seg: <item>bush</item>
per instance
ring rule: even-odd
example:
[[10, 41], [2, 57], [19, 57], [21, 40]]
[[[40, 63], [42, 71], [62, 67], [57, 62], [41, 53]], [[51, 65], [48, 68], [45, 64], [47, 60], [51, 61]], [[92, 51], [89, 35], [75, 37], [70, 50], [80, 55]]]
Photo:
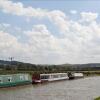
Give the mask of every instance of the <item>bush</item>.
[[100, 97], [96, 97], [98, 98], [95, 98], [95, 100], [100, 100]]

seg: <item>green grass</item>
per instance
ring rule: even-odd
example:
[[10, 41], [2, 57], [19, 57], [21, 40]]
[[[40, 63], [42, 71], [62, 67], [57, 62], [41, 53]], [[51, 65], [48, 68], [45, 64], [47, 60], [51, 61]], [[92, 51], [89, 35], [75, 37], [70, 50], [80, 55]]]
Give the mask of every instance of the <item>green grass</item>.
[[100, 96], [94, 99], [95, 100], [100, 100]]
[[[6, 74], [10, 74], [23, 73], [29, 73], [31, 75], [35, 73], [50, 73], [49, 71], [40, 71], [42, 70], [38, 71], [33, 71], [29, 70], [31, 71], [25, 70], [0, 70], [0, 75]], [[73, 71], [76, 72], [80, 72], [84, 74], [84, 76], [100, 76], [100, 70], [96, 71]], [[52, 73], [59, 72], [64, 72], [62, 71], [53, 71]], [[66, 70], [65, 72], [67, 72]]]

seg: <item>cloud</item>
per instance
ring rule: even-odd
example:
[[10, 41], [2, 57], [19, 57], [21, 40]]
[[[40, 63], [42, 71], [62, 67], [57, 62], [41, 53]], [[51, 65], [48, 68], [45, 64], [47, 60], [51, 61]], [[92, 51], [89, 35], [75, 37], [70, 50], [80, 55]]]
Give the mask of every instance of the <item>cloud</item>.
[[91, 22], [96, 20], [98, 16], [98, 13], [86, 12], [81, 12], [81, 15], [82, 21], [89, 22]]
[[10, 24], [4, 23], [0, 23], [0, 30], [5, 30], [9, 28], [10, 26]]
[[[28, 43], [30, 46], [31, 52], [33, 52], [32, 54], [34, 54], [35, 51], [35, 54], [37, 54], [37, 56], [34, 56], [42, 61], [39, 62], [43, 62], [47, 61], [49, 63], [53, 63], [53, 62], [57, 63], [61, 63], [57, 61], [66, 62], [65, 60], [68, 60], [69, 62], [68, 57], [72, 57], [72, 56], [77, 54], [78, 50], [77, 52], [78, 47], [77, 44], [72, 44], [74, 43], [70, 40], [69, 39], [68, 37], [62, 38], [57, 37], [52, 34], [47, 28], [46, 26], [42, 24], [43, 25], [36, 25], [32, 27], [34, 28], [30, 31], [26, 31], [24, 32], [28, 37], [29, 38], [28, 41], [29, 39]], [[74, 51], [73, 49], [74, 47]]]
[[35, 9], [29, 6], [30, 7], [24, 7], [22, 3], [20, 2], [15, 3], [11, 1], [7, 0], [0, 0], [0, 8], [4, 11], [2, 12], [7, 13], [20, 16], [33, 17], [44, 17], [46, 14], [47, 12], [44, 8], [44, 10], [39, 8]]
[[75, 10], [71, 10], [70, 13], [73, 14], [77, 14], [77, 11]]
[[53, 36], [51, 32], [49, 32], [46, 26], [42, 24], [39, 25], [34, 25], [32, 29], [33, 30], [27, 31], [24, 32], [24, 33], [27, 37], [27, 41], [28, 41], [27, 43], [23, 43], [19, 41], [18, 42], [18, 38], [7, 32], [1, 31], [0, 32], [0, 49], [1, 47], [0, 52], [1, 52], [0, 55], [2, 58], [7, 58], [11, 56], [12, 56], [16, 59], [15, 60], [17, 59], [21, 61], [24, 61], [34, 63], [46, 63], [47, 60], [47, 63], [52, 63], [56, 62], [56, 59], [55, 58], [51, 60], [52, 57], [56, 57], [59, 61], [61, 59], [60, 54], [61, 50], [62, 50], [59, 44], [59, 42], [57, 38]]
[[48, 63], [52, 64], [53, 63], [57, 63], [55, 64], [62, 63], [67, 63], [65, 62], [73, 63], [91, 61], [92, 58], [89, 57], [99, 55], [100, 48], [99, 47], [100, 33], [100, 25], [95, 22], [92, 23], [87, 26], [74, 21], [69, 21], [71, 22], [70, 24], [69, 33], [65, 34], [65, 36], [64, 37], [60, 37], [53, 35], [54, 34], [50, 32], [45, 24], [42, 24], [34, 25], [32, 29], [31, 30], [27, 30], [23, 32], [24, 34], [27, 38], [27, 42], [25, 43], [20, 42], [16, 36], [14, 36], [7, 32], [1, 31], [0, 32], [0, 54], [1, 57], [5, 57], [6, 58], [10, 56], [14, 56], [15, 58], [16, 59], [33, 63], [42, 63], [40, 64]]
[[[13, 26], [13, 30], [10, 24], [2, 23], [4, 24], [0, 25], [0, 53], [1, 51], [0, 56], [2, 57], [13, 56], [18, 59], [34, 63], [67, 63], [65, 62], [74, 63], [82, 63], [88, 61], [92, 62], [94, 59], [89, 58], [93, 56], [99, 55], [100, 47], [99, 48], [100, 42], [100, 25], [99, 21], [98, 24], [96, 20], [98, 17], [98, 13], [88, 12], [82, 12], [80, 13], [81, 17], [79, 20], [74, 21], [67, 16], [63, 11], [57, 10], [53, 10], [51, 11], [39, 8], [26, 7], [25, 8], [23, 4], [19, 2], [15, 3], [11, 1], [5, 0], [0, 0], [0, 7], [4, 13], [6, 13], [16, 15], [20, 17], [21, 16], [25, 16], [29, 18], [30, 18], [34, 17], [38, 19], [39, 18], [47, 18], [55, 25], [55, 29], [60, 33], [60, 37], [52, 34], [56, 34], [51, 32], [48, 27], [44, 23], [42, 24], [38, 24], [33, 26], [31, 30], [21, 30], [21, 28], [16, 28], [17, 32]], [[18, 33], [18, 31], [24, 35], [18, 34], [22, 40], [22, 38], [23, 35], [26, 37], [27, 42], [23, 43], [20, 41], [19, 41], [17, 36], [13, 34], [14, 32]], [[77, 12], [72, 10], [71, 12], [72, 14], [76, 14]], [[10, 29], [10, 28], [15, 32], [8, 31], [7, 28]], [[95, 61], [98, 61], [99, 56], [98, 58], [95, 58]]]
[[2, 9], [4, 13], [14, 14], [15, 15], [20, 16], [24, 16], [28, 17], [25, 19], [29, 22], [31, 17], [42, 18], [48, 18], [60, 31], [62, 33], [68, 32], [70, 24], [68, 17], [65, 15], [65, 13], [59, 10], [48, 11], [48, 10], [37, 8], [28, 7], [24, 7], [22, 3], [19, 2], [15, 3], [11, 1], [5, 0], [1, 0], [0, 2], [0, 6]]
[[63, 11], [57, 10], [49, 11], [46, 9], [37, 8], [33, 8], [29, 6], [30, 7], [24, 7], [24, 5], [20, 2], [15, 3], [11, 1], [5, 0], [0, 0], [0, 7], [4, 13], [13, 14], [13, 15], [22, 16], [26, 16], [27, 17], [26, 20], [27, 21], [29, 22], [30, 20], [28, 19], [32, 17], [41, 18], [45, 18], [46, 17], [52, 22], [59, 28], [60, 28], [61, 31], [65, 30], [64, 31], [64, 32], [68, 30], [69, 28], [69, 24], [68, 19], [65, 14], [66, 13], [61, 12]]
[[6, 59], [12, 56], [13, 57], [17, 60], [24, 61], [25, 61], [25, 59], [29, 58], [30, 52], [28, 48], [30, 47], [25, 43], [24, 44], [18, 41], [17, 37], [14, 36], [9, 33], [2, 31], [0, 31], [0, 57]]
[[45, 25], [41, 24], [42, 25], [34, 25], [31, 31], [27, 31], [23, 32], [26, 34], [24, 35], [27, 35], [29, 39], [27, 40], [29, 40], [29, 44], [36, 46], [42, 53], [42, 51], [45, 52], [45, 50], [49, 51], [47, 50], [52, 50], [57, 49], [56, 46], [57, 48], [56, 39], [57, 41], [56, 37], [53, 36], [51, 32], [49, 32], [49, 31]]
[[52, 11], [48, 13], [48, 17], [52, 22], [53, 23], [61, 30], [61, 32], [65, 33], [64, 32], [69, 30], [69, 28], [70, 24], [68, 19], [66, 15], [64, 14], [66, 13], [62, 13], [64, 12], [57, 10], [53, 10], [55, 11]]
[[0, 54], [9, 55], [9, 57], [11, 53], [13, 53], [12, 49], [13, 50], [18, 50], [19, 49], [19, 45], [16, 38], [13, 36], [5, 32], [1, 31], [0, 32], [0, 51], [1, 53]]

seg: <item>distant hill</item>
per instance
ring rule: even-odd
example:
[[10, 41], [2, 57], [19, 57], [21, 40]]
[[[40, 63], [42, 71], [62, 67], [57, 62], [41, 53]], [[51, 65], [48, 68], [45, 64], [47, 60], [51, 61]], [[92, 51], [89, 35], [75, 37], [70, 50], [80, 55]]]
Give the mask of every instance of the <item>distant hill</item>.
[[81, 67], [100, 67], [100, 63], [90, 63], [86, 64], [74, 64], [74, 66]]
[[44, 70], [56, 71], [54, 70], [60, 71], [74, 70], [72, 71], [76, 70], [100, 70], [100, 63], [95, 63], [81, 64], [64, 64], [56, 65], [42, 64], [36, 64], [38, 65], [34, 64], [27, 63], [16, 61], [8, 61], [0, 60], [0, 68], [8, 69], [15, 68], [19, 70], [38, 70], [38, 71], [42, 70], [46, 71]]
[[[55, 65], [58, 66], [68, 66], [79, 67], [83, 68], [81, 67], [100, 67], [100, 63], [89, 63], [85, 64], [65, 64]], [[11, 61], [13, 62], [10, 61], [0, 60], [0, 65], [8, 65], [12, 64], [13, 65], [24, 64], [28, 64], [30, 63], [26, 63], [17, 61]], [[45, 67], [46, 65], [47, 64], [43, 64]], [[43, 65], [42, 64], [40, 64], [38, 65]], [[52, 66], [51, 64], [50, 66]], [[48, 67], [48, 64], [47, 65]]]
[[0, 65], [12, 65], [10, 64], [15, 65], [19, 64], [17, 63], [21, 63], [23, 62], [13, 61], [12, 62], [10, 61], [0, 60]]

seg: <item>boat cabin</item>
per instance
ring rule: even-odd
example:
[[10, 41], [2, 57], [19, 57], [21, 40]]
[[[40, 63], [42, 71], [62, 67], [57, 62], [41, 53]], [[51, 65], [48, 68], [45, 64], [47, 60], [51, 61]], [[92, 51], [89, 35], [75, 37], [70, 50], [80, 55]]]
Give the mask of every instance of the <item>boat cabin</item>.
[[54, 81], [61, 80], [68, 79], [67, 73], [51, 73], [49, 74], [43, 74], [33, 75], [32, 80], [33, 83], [39, 83], [37, 82], [41, 83], [39, 82], [43, 83], [42, 82]]
[[0, 87], [4, 86], [8, 86], [12, 85], [10, 86], [15, 85], [20, 84], [18, 85], [30, 82], [33, 82], [30, 80], [32, 80], [30, 76], [28, 75], [30, 74], [12, 74], [8, 75], [0, 75]]

